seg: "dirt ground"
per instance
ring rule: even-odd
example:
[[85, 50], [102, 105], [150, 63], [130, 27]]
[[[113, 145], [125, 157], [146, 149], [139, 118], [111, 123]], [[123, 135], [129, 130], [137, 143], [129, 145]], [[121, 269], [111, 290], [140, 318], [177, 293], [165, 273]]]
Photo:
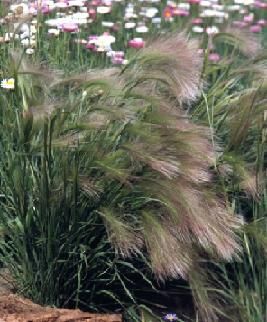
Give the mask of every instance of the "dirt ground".
[[10, 288], [10, 284], [8, 281], [7, 275], [0, 269], [0, 322], [122, 322], [122, 317], [118, 314], [93, 314], [85, 312], [81, 312], [80, 310], [55, 309], [53, 308], [45, 307], [35, 304], [29, 300], [15, 294], [13, 294]]
[[77, 310], [54, 309], [52, 308], [42, 307], [14, 294], [0, 296], [0, 322], [122, 322], [121, 316], [116, 314], [112, 315], [91, 314]]
[[84, 312], [77, 310], [55, 309], [46, 307], [42, 307], [34, 303], [15, 294], [8, 294], [0, 296], [0, 322], [121, 322], [122, 320], [121, 316], [117, 314], [106, 315], [96, 314], [92, 314]]

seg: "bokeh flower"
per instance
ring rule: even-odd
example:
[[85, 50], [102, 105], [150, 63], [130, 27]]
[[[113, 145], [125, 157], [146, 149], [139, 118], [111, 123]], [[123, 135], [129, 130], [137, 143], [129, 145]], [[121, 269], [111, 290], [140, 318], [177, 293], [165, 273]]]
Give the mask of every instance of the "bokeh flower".
[[111, 7], [105, 6], [99, 6], [101, 7], [97, 7], [97, 13], [100, 14], [106, 14], [111, 12]]
[[[121, 0], [44, 0], [20, 0], [15, 4], [10, 5], [8, 15], [1, 20], [12, 28], [0, 35], [0, 44], [17, 41], [30, 52], [36, 45], [40, 29], [44, 29], [48, 36], [55, 38], [62, 32], [71, 33], [81, 32], [82, 36], [88, 29], [90, 24], [90, 29], [98, 35], [95, 39], [79, 41], [74, 39], [75, 43], [95, 52], [115, 52], [111, 45], [116, 41], [114, 34], [118, 32], [118, 42], [115, 46], [117, 51], [124, 51], [126, 43], [128, 48], [142, 49], [150, 32], [154, 33], [157, 28], [157, 33], [164, 34], [172, 23], [172, 29], [183, 26], [188, 26], [188, 30], [196, 37], [206, 32], [209, 36], [209, 48], [213, 50], [214, 35], [224, 31], [226, 24], [250, 33], [261, 33], [267, 25], [267, 21], [262, 13], [267, 9], [267, 4], [262, 0], [231, 0], [227, 2], [220, 0], [192, 0], [176, 1], [168, 0], [162, 8], [161, 0], [149, 0], [129, 1], [125, 2]], [[210, 62], [218, 61], [218, 54], [210, 53]], [[110, 59], [115, 63], [123, 62], [122, 58], [115, 56]], [[37, 14], [44, 15], [43, 22], [37, 21]], [[108, 34], [100, 34], [104, 31], [108, 31]], [[26, 18], [26, 21], [20, 20]]]
[[144, 40], [141, 38], [135, 38], [129, 41], [128, 42], [128, 46], [132, 48], [139, 49], [143, 48], [145, 44]]
[[14, 78], [10, 78], [8, 79], [3, 79], [1, 82], [1, 87], [5, 89], [14, 89], [15, 87], [15, 82]]
[[31, 55], [33, 54], [35, 50], [32, 48], [27, 48], [25, 52], [26, 54]]
[[78, 32], [79, 29], [77, 24], [76, 23], [68, 22], [67, 23], [63, 23], [61, 27], [62, 31], [65, 32], [69, 32], [73, 33], [74, 32]]
[[258, 25], [254, 25], [250, 26], [250, 31], [254, 33], [260, 33], [262, 31], [262, 27], [261, 26], [257, 24]]
[[164, 19], [168, 21], [170, 21], [172, 19], [173, 15], [173, 10], [170, 6], [166, 6], [168, 7], [164, 7], [166, 8], [164, 9], [162, 14]]
[[218, 63], [216, 62], [220, 61], [221, 58], [219, 54], [215, 52], [214, 53], [210, 53], [208, 56], [209, 61], [213, 62], [214, 63]]
[[177, 314], [173, 313], [169, 313], [164, 316], [164, 320], [169, 321], [177, 321], [178, 319]]

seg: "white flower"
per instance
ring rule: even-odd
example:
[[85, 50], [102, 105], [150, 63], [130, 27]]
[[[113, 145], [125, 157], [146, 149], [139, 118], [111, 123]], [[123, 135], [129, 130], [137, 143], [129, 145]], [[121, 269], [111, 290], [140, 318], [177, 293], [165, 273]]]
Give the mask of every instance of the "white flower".
[[52, 0], [50, 0], [46, 2], [46, 5], [50, 6], [48, 7], [53, 7], [55, 4], [56, 3]]
[[132, 19], [134, 19], [138, 17], [136, 13], [134, 12], [134, 8], [132, 4], [130, 6], [130, 4], [125, 8], [125, 12], [124, 19], [126, 20], [134, 18]]
[[45, 5], [50, 9], [48, 10], [52, 10], [51, 11], [55, 9], [56, 7], [55, 3], [53, 2], [55, 1], [48, 1]]
[[22, 32], [28, 32], [29, 34], [30, 30], [30, 26], [28, 24], [24, 23], [22, 25], [21, 23], [20, 30]]
[[60, 34], [60, 30], [55, 28], [52, 28], [48, 29], [48, 34], [52, 35], [57, 36]]
[[106, 55], [108, 57], [113, 57], [115, 52], [111, 50], [112, 51], [107, 52]]
[[112, 4], [112, 0], [102, 0], [102, 3], [106, 6], [111, 6]]
[[73, 18], [72, 23], [73, 23], [81, 25], [82, 24], [87, 24], [88, 23], [88, 19], [84, 18], [81, 19], [81, 18], [76, 19], [78, 18], [74, 19]]
[[231, 5], [227, 6], [227, 10], [230, 11], [239, 11], [241, 8], [241, 6], [237, 4], [235, 5]]
[[114, 22], [102, 21], [102, 26], [105, 27], [110, 28], [114, 26]]
[[61, 25], [65, 20], [62, 18], [58, 18], [54, 19], [49, 19], [45, 21], [45, 25], [46, 24], [51, 27], [57, 27]]
[[68, 4], [64, 2], [57, 2], [56, 4], [55, 2], [55, 7], [60, 8], [67, 8], [68, 6]]
[[36, 27], [34, 26], [36, 25], [32, 25], [31, 24], [30, 29], [31, 34], [35, 34], [37, 31]]
[[68, 2], [69, 6], [75, 6], [80, 7], [84, 6], [84, 3], [86, 3], [82, 0], [69, 0]]
[[28, 37], [30, 37], [30, 33], [29, 32], [25, 32], [20, 35], [20, 39], [30, 38]]
[[15, 85], [15, 83], [14, 78], [9, 78], [11, 79], [3, 79], [1, 82], [1, 87], [7, 89], [14, 89]]
[[83, 13], [87, 12], [87, 7], [85, 6], [86, 7], [81, 7], [79, 8], [80, 12], [85, 12]]
[[81, 39], [77, 38], [79, 39], [74, 39], [74, 42], [80, 44], [86, 45], [87, 43], [88, 42], [84, 39]]
[[203, 33], [204, 32], [204, 28], [203, 28], [199, 26], [193, 26], [192, 29], [193, 32], [198, 33]]
[[222, 5], [217, 4], [213, 4], [212, 7], [214, 10], [223, 11], [224, 10], [224, 6]]
[[214, 26], [210, 26], [212, 27], [207, 27], [206, 29], [206, 33], [209, 35], [217, 34], [219, 31], [218, 27]]
[[206, 7], [210, 7], [211, 6], [211, 2], [207, 0], [203, 0], [200, 2], [200, 6]]
[[179, 3], [177, 7], [182, 9], [189, 10], [190, 8], [190, 4], [188, 3]]
[[114, 36], [108, 34], [104, 34], [100, 36], [97, 39], [93, 40], [93, 42], [96, 46], [97, 47], [97, 51], [101, 52], [105, 51], [109, 51], [113, 49], [111, 49], [111, 44], [115, 42], [115, 40], [116, 40]]
[[134, 22], [128, 22], [126, 23], [125, 24], [125, 29], [133, 29], [136, 25], [136, 23]]
[[97, 7], [97, 13], [102, 14], [110, 13], [111, 11], [111, 7], [107, 6], [101, 6]]
[[224, 12], [219, 11], [217, 10], [209, 9], [205, 9], [200, 15], [200, 17], [225, 17], [226, 13]]
[[87, 91], [85, 89], [82, 93], [82, 99], [86, 99], [85, 98], [87, 95]]
[[237, 4], [250, 5], [254, 3], [254, 0], [235, 0], [234, 2]]
[[158, 9], [154, 7], [149, 7], [145, 9], [145, 16], [149, 18], [153, 18], [158, 12]]
[[34, 49], [30, 48], [27, 48], [25, 52], [26, 54], [31, 55], [34, 53]]
[[89, 18], [89, 13], [85, 12], [76, 12], [78, 13], [73, 13], [72, 16], [73, 19], [79, 19], [77, 20], [81, 19], [81, 20]]
[[11, 40], [14, 36], [14, 33], [5, 33], [4, 37], [4, 41], [7, 42]]
[[22, 38], [21, 43], [24, 47], [32, 47], [33, 45], [33, 48], [36, 44], [36, 43], [35, 39], [31, 38], [30, 39], [28, 38], [24, 39], [23, 40]]
[[147, 33], [148, 31], [148, 27], [144, 26], [140, 26], [136, 28], [136, 32], [139, 33]]
[[19, 4], [15, 4], [10, 6], [10, 10], [13, 12], [15, 12], [15, 13], [19, 11], [22, 12], [23, 15], [27, 15], [29, 12], [29, 8], [27, 4], [25, 3], [21, 3]]
[[153, 20], [151, 22], [154, 24], [159, 24], [157, 25], [161, 24], [161, 18], [159, 17], [155, 17], [151, 19]]

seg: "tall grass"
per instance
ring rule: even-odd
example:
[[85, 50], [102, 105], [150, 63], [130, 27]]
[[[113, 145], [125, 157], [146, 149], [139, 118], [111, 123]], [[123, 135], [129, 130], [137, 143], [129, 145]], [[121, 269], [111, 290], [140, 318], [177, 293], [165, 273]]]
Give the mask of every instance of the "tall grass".
[[[255, 38], [246, 39], [241, 35], [243, 40], [239, 47], [234, 35], [230, 35], [231, 43], [229, 45], [229, 35], [223, 34], [217, 37], [220, 44], [221, 50], [229, 53], [238, 52], [247, 47], [254, 51], [244, 50], [245, 57], [232, 55], [229, 66], [229, 61], [222, 62], [212, 67], [206, 68], [205, 72], [208, 79], [214, 79], [198, 104], [191, 109], [195, 121], [209, 125], [213, 139], [219, 139], [224, 147], [218, 159], [217, 170], [223, 179], [223, 185], [231, 203], [238, 213], [242, 213], [246, 222], [242, 236], [243, 253], [241, 261], [231, 265], [217, 264], [211, 271], [215, 276], [219, 299], [225, 299], [228, 310], [229, 321], [266, 321], [266, 271], [266, 146], [266, 62], [266, 56], [259, 46]], [[256, 46], [250, 45], [256, 41]]]
[[[45, 31], [40, 29], [38, 49], [34, 58], [28, 60], [22, 55], [5, 50], [0, 53], [2, 75], [14, 76], [16, 85], [15, 91], [5, 92], [0, 96], [1, 116], [0, 148], [1, 200], [1, 260], [13, 275], [16, 289], [39, 303], [59, 306], [78, 307], [95, 311], [128, 310], [128, 320], [155, 319], [147, 306], [159, 311], [168, 309], [159, 301], [167, 294], [177, 293], [179, 278], [187, 279], [193, 296], [198, 319], [215, 322], [218, 316], [230, 314], [221, 304], [228, 303], [236, 313], [235, 319], [242, 321], [263, 321], [266, 317], [266, 262], [263, 256], [266, 228], [263, 224], [266, 216], [265, 168], [266, 120], [263, 115], [266, 108], [266, 57], [255, 38], [238, 32], [234, 37], [228, 30], [213, 37], [214, 45], [224, 59], [217, 64], [210, 63], [206, 53], [203, 64], [197, 53], [198, 43], [185, 41], [184, 37], [161, 38], [133, 57], [126, 67], [79, 72], [89, 66], [104, 67], [107, 63], [104, 57], [92, 55], [77, 49], [72, 41], [75, 35], [61, 34], [57, 42], [47, 42]], [[229, 266], [222, 264], [214, 270], [205, 264], [205, 260], [231, 260], [239, 257], [240, 262]], [[53, 68], [63, 67], [66, 73], [48, 69], [32, 62], [39, 60], [49, 62]], [[215, 272], [223, 272], [217, 275], [217, 291], [211, 288], [207, 276]], [[248, 222], [239, 238], [236, 234], [242, 220], [234, 213], [243, 215]], [[170, 285], [166, 292], [159, 291], [166, 279]], [[70, 73], [70, 69], [77, 69], [77, 74]], [[11, 41], [8, 49], [15, 48]], [[227, 286], [219, 284], [221, 278]]]
[[[181, 277], [193, 284], [196, 302], [203, 317], [208, 321], [215, 318], [215, 307], [208, 304], [208, 295], [200, 294], [197, 286], [201, 282], [198, 263], [204, 253], [229, 260], [239, 253], [239, 244], [234, 231], [240, 226], [240, 220], [231, 212], [222, 195], [213, 189], [211, 168], [215, 162], [215, 147], [210, 140], [207, 128], [192, 124], [180, 109], [180, 105], [195, 98], [200, 83], [196, 83], [196, 77], [200, 74], [201, 60], [193, 53], [197, 48], [193, 42], [189, 43], [181, 36], [175, 36], [168, 40], [156, 42], [135, 57], [123, 71], [112, 69], [75, 75], [65, 78], [30, 65], [22, 58], [13, 53], [13, 70], [16, 83], [15, 91], [2, 99], [2, 153], [1, 166], [3, 195], [1, 224], [3, 237], [1, 245], [3, 260], [18, 281], [17, 285], [23, 293], [41, 303], [63, 305], [83, 305], [85, 293], [90, 308], [102, 308], [96, 304], [103, 300], [102, 295], [112, 297], [112, 303], [126, 304], [120, 300], [118, 286], [133, 304], [137, 301], [127, 285], [128, 277], [121, 269], [131, 267], [131, 272], [149, 281], [140, 268], [136, 268], [127, 261], [118, 260], [118, 256], [131, 257], [135, 264], [141, 261], [145, 270], [151, 269], [158, 280]], [[103, 282], [111, 282], [112, 290], [100, 289]], [[185, 49], [179, 53], [174, 52], [176, 43]], [[187, 57], [189, 66], [181, 64], [181, 57]], [[8, 104], [5, 111], [4, 98]], [[119, 261], [120, 268], [114, 266]], [[114, 278], [104, 277], [113, 274]]]

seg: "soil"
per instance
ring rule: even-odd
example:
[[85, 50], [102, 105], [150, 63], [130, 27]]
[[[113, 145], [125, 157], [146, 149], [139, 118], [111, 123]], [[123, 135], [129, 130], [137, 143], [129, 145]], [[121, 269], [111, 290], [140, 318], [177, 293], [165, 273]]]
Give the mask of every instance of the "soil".
[[16, 294], [12, 293], [8, 279], [6, 274], [1, 273], [0, 274], [0, 322], [122, 322], [122, 318], [120, 314], [95, 314], [79, 311], [81, 310], [75, 310], [59, 309], [47, 307], [43, 307], [39, 305], [35, 304], [29, 300], [22, 297]]
[[53, 309], [55, 308], [42, 307], [32, 302], [17, 295], [13, 294], [10, 294], [6, 296], [0, 296], [0, 322], [121, 322], [122, 320], [121, 316], [116, 314], [107, 315], [103, 314], [93, 314], [82, 312], [79, 310]]
[[121, 316], [117, 314], [92, 314], [80, 311], [81, 310], [54, 309], [56, 308], [42, 307], [33, 303], [29, 300], [23, 298], [15, 294], [9, 294], [0, 296], [0, 322], [122, 322]]

